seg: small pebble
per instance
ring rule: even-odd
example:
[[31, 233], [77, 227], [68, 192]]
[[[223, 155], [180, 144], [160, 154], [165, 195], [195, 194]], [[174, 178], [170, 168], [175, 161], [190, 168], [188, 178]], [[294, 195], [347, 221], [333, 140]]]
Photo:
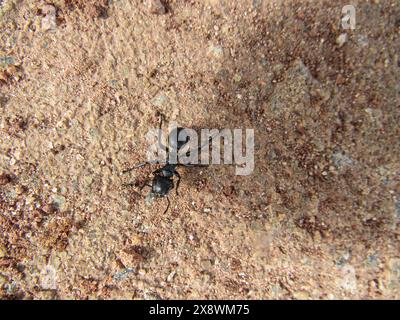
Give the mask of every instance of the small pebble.
[[162, 15], [166, 13], [167, 11], [165, 5], [159, 0], [147, 0], [146, 3], [147, 8], [151, 14]]
[[141, 269], [138, 271], [138, 274], [141, 276], [145, 276], [147, 272], [145, 271], [147, 270]]
[[219, 45], [212, 45], [208, 48], [208, 52], [214, 57], [219, 59], [223, 57], [223, 47]]
[[56, 18], [56, 8], [52, 5], [45, 5], [42, 9], [42, 11], [45, 16], [42, 18], [41, 25], [43, 31], [55, 31], [57, 27]]
[[340, 47], [339, 48], [343, 46], [347, 41], [348, 39], [348, 35], [345, 33], [343, 33], [339, 35], [336, 40], [336, 44]]
[[362, 47], [367, 47], [369, 43], [368, 38], [366, 35], [359, 35], [357, 39], [358, 44]]
[[236, 82], [240, 82], [242, 78], [240, 74], [235, 74], [233, 78], [234, 81]]
[[395, 214], [396, 218], [400, 220], [400, 201], [397, 201], [395, 205]]
[[160, 96], [156, 97], [152, 100], [152, 104], [155, 106], [160, 107], [164, 105], [167, 101], [168, 100], [167, 96], [163, 95], [162, 93]]
[[65, 209], [66, 202], [66, 198], [63, 196], [59, 195], [55, 195], [53, 196], [52, 197], [52, 206], [57, 210], [63, 211], [63, 209]]
[[172, 271], [168, 276], [166, 280], [167, 282], [171, 282], [173, 279], [176, 273], [176, 271]]

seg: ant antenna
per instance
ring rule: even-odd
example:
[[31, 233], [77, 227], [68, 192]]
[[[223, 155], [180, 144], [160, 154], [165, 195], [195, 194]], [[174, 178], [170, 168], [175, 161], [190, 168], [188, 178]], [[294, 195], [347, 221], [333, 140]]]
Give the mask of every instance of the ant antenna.
[[[190, 149], [186, 151], [187, 153], [187, 154], [192, 152], [194, 153], [194, 156], [198, 156], [201, 152], [204, 147], [209, 146], [210, 141], [219, 135], [219, 133], [210, 136], [206, 142], [195, 150], [193, 151], [189, 148]], [[177, 165], [181, 166], [194, 167], [206, 167], [209, 165], [207, 164], [189, 164], [191, 163], [186, 164], [182, 164], [178, 163]]]
[[163, 120], [164, 122], [166, 118], [164, 114], [160, 112], [157, 112], [158, 116], [159, 114], [160, 120], [158, 135], [158, 145], [161, 149], [166, 151], [168, 154], [169, 150], [168, 147], [167, 147], [163, 144], [161, 140], [162, 134], [162, 130]]
[[122, 174], [124, 174], [134, 170], [145, 166], [150, 164], [154, 164], [167, 163], [165, 162], [167, 161], [158, 159], [156, 160], [152, 160], [141, 163], [134, 166], [130, 168], [126, 169], [122, 171]]

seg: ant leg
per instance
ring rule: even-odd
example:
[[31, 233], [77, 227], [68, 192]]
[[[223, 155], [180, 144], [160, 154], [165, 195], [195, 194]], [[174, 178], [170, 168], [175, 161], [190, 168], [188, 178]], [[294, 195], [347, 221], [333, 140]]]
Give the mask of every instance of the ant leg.
[[139, 187], [140, 192], [142, 191], [145, 186], [152, 187], [152, 185], [148, 183], [149, 181], [149, 175], [147, 175], [147, 176], [142, 184], [140, 185], [137, 181], [123, 184], [124, 187]]
[[[143, 187], [149, 186], [147, 187], [152, 187], [152, 185], [148, 183], [147, 184], [148, 180], [147, 178], [145, 182], [146, 183], [143, 183], [140, 187], [139, 185], [139, 190], [141, 191], [145, 188]], [[121, 186], [125, 187], [134, 187], [138, 186], [136, 182], [132, 182], [130, 183], [126, 183]]]
[[155, 175], [156, 175], [160, 173], [161, 171], [162, 173], [162, 168], [160, 168], [155, 170], [151, 173]]
[[[217, 136], [218, 136], [218, 134], [216, 135], [211, 136], [213, 137], [209, 137], [207, 142], [199, 147], [195, 150], [189, 150], [188, 152], [189, 154], [192, 152], [194, 153], [196, 157], [198, 157], [204, 147], [205, 147], [209, 148], [209, 144], [211, 140]], [[208, 164], [182, 164], [183, 166], [190, 167], [206, 167], [210, 165]]]
[[147, 175], [147, 176], [143, 183], [140, 187], [140, 189], [139, 187], [140, 191], [142, 191], [144, 187], [148, 186], [148, 187], [152, 188], [152, 184], [147, 183], [149, 182], [150, 175]]
[[148, 187], [152, 188], [152, 185], [147, 183], [148, 182], [144, 183], [141, 187], [140, 185], [140, 189], [139, 187], [140, 191], [142, 191], [144, 187], [148, 186]]
[[131, 187], [136, 186], [135, 182], [130, 182], [132, 183], [125, 183], [121, 185], [124, 187]]
[[[166, 160], [150, 160], [152, 161], [147, 161], [134, 166], [134, 167], [126, 169], [127, 170], [122, 171], [123, 174], [127, 173], [136, 169], [139, 168], [143, 167], [150, 164], [165, 163], [166, 163]], [[165, 115], [160, 112], [159, 111], [160, 121], [159, 128], [160, 130], [158, 134], [158, 144], [161, 149], [166, 150], [166, 151], [168, 155], [169, 150], [168, 147], [164, 146], [161, 141], [161, 131], [163, 122], [165, 119]]]
[[181, 177], [178, 171], [175, 170], [174, 174], [178, 177], [178, 179], [176, 187], [176, 195], [180, 195], [178, 193], [179, 185], [180, 187]]
[[[141, 193], [143, 189], [146, 186], [150, 186], [151, 188], [151, 185], [150, 185], [146, 183], [139, 187], [140, 193], [134, 190], [131, 190], [131, 192], [132, 192], [137, 196], [141, 197], [142, 195]], [[123, 187], [133, 187], [138, 185], [134, 182], [129, 183], [123, 184]]]
[[122, 173], [123, 174], [130, 172], [134, 170], [145, 166], [145, 165], [152, 164], [149, 162], [143, 162], [145, 163], [141, 163], [130, 168], [123, 170]]
[[207, 167], [210, 165], [206, 164], [188, 164], [183, 166], [192, 167]]
[[166, 209], [163, 214], [167, 213], [168, 210], [170, 206], [170, 201], [168, 197], [166, 197], [168, 202], [168, 204]]
[[181, 164], [177, 164], [178, 166], [189, 167], [207, 167], [210, 165], [206, 164], [185, 164], [179, 163]]
[[122, 173], [124, 174], [134, 170], [145, 166], [148, 165], [152, 164], [165, 163], [165, 161], [163, 160], [153, 160], [145, 162], [136, 165], [130, 168], [123, 170]]

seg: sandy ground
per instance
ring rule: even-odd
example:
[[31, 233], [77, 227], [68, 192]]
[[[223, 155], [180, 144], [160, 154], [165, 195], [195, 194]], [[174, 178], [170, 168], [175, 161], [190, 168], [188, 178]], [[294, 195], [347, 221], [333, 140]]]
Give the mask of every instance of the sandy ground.
[[[3, 0], [0, 13], [0, 111], [0, 297], [7, 299], [155, 299], [229, 298], [236, 299], [365, 299], [400, 298], [400, 187], [399, 137], [400, 105], [399, 92], [400, 6], [397, 0], [352, 1], [357, 11], [356, 30], [343, 30], [340, 25], [341, 9], [347, 1], [276, 1], [171, 0], [165, 3], [165, 13], [151, 10], [140, 0], [87, 1], [57, 0], [49, 2]], [[163, 112], [169, 121], [196, 128], [254, 128], [256, 137], [255, 170], [251, 176], [236, 176], [232, 166], [215, 166], [180, 170], [183, 177], [180, 197], [171, 194], [172, 209], [164, 215], [165, 199], [146, 204], [146, 191], [140, 196], [122, 184], [144, 178], [154, 167], [121, 175], [121, 171], [146, 159], [146, 132], [158, 123], [157, 112]], [[50, 19], [54, 8], [57, 20]]]

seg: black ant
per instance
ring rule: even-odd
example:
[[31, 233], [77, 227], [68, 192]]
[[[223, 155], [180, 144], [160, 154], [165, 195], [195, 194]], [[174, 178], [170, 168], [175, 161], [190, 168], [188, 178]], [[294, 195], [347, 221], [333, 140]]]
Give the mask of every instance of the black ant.
[[[167, 160], [164, 166], [152, 172], [154, 176], [151, 184], [145, 183], [140, 187], [140, 190], [147, 186], [151, 188], [151, 192], [150, 195], [158, 198], [162, 198], [166, 197], [168, 204], [164, 214], [167, 212], [170, 206], [170, 201], [168, 197], [169, 192], [175, 188], [173, 179], [175, 175], [178, 178], [175, 191], [177, 196], [181, 178], [180, 173], [176, 170], [178, 166], [192, 167], [196, 166], [201, 168], [208, 165], [196, 164], [180, 164], [182, 163], [172, 164]], [[167, 152], [167, 156], [170, 151], [178, 153], [189, 141], [189, 136], [183, 141], [176, 139], [185, 128], [181, 127], [177, 127], [170, 132], [168, 136], [168, 147], [163, 146]], [[153, 161], [148, 161], [137, 165], [132, 168], [122, 171], [126, 173], [138, 168], [144, 167], [145, 165], [161, 163], [163, 161], [157, 160]], [[163, 120], [166, 119], [164, 115], [160, 113], [160, 122], [159, 129], [162, 129]], [[125, 186], [132, 186], [136, 183], [130, 183]], [[198, 150], [199, 151], [205, 146], [201, 146]], [[158, 142], [161, 146], [160, 136]], [[190, 151], [185, 154], [188, 156]]]

